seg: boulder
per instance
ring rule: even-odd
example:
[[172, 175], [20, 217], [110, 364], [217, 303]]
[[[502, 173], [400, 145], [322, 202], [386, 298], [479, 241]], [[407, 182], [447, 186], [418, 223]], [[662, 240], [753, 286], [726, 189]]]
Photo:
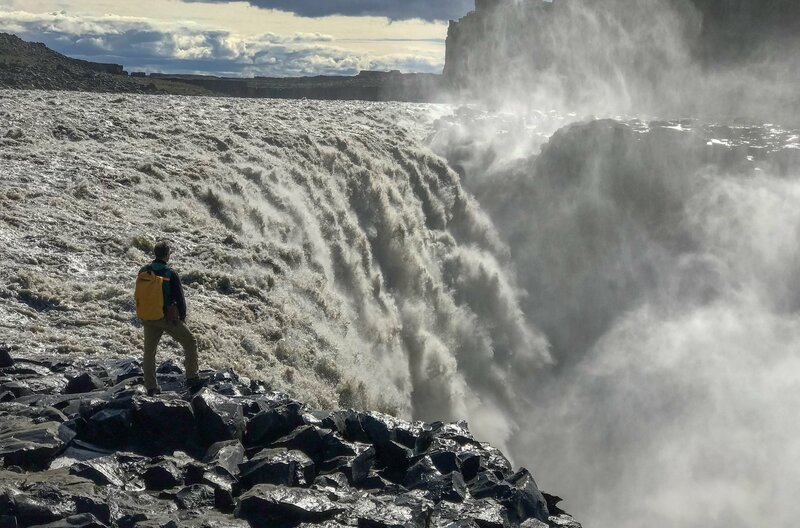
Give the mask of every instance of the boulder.
[[118, 447], [126, 445], [130, 440], [134, 428], [133, 424], [132, 413], [129, 409], [123, 409], [105, 408], [94, 414], [87, 421], [86, 433], [80, 435], [90, 442], [94, 442], [103, 447]]
[[302, 406], [295, 401], [272, 408], [264, 409], [250, 419], [247, 424], [243, 443], [247, 447], [264, 446], [284, 436], [303, 424], [302, 415]]
[[442, 476], [429, 457], [425, 456], [419, 460], [412, 466], [408, 470], [405, 475], [402, 485], [409, 490], [418, 489], [426, 489], [430, 481], [440, 478]]
[[369, 442], [379, 448], [388, 445], [392, 440], [392, 432], [396, 425], [398, 420], [391, 416], [376, 412], [359, 413], [359, 422]]
[[29, 386], [25, 383], [21, 381], [8, 381], [0, 384], [0, 393], [5, 392], [9, 392], [14, 395], [15, 398], [19, 398], [27, 396], [31, 396], [33, 392]]
[[582, 525], [569, 515], [565, 514], [558, 515], [549, 517], [549, 526], [552, 528], [582, 528]]
[[173, 461], [166, 460], [149, 467], [144, 473], [142, 477], [148, 490], [163, 490], [175, 487], [184, 482], [184, 475]]
[[232, 477], [225, 471], [220, 471], [221, 468], [218, 467], [213, 470], [205, 472], [200, 483], [208, 486], [212, 488], [214, 492], [214, 504], [217, 509], [223, 512], [232, 512], [235, 506], [234, 489], [237, 483], [234, 477]]
[[329, 445], [328, 437], [332, 435], [331, 430], [308, 425], [299, 427], [285, 436], [276, 440], [271, 444], [275, 447], [283, 447], [290, 450], [298, 450], [303, 452], [316, 463], [320, 463], [324, 460], [327, 446]]
[[472, 501], [465, 501], [458, 514], [458, 518], [463, 519], [469, 519], [474, 521], [482, 528], [509, 528], [513, 526], [504, 507], [494, 501], [484, 499]]
[[353, 459], [350, 471], [350, 481], [353, 486], [360, 487], [366, 482], [376, 461], [376, 453], [374, 447], [369, 447]]
[[529, 472], [523, 469], [507, 480], [499, 481], [495, 474], [489, 471], [481, 473], [469, 486], [470, 495], [478, 499], [493, 499], [507, 509], [509, 518], [518, 523], [529, 518], [535, 518], [543, 522], [547, 522], [549, 515], [546, 502]]
[[[340, 457], [354, 457], [369, 447], [369, 445], [356, 442], [350, 442], [343, 439], [340, 433], [334, 432], [335, 433], [325, 435], [322, 457], [324, 460], [328, 460]], [[320, 425], [307, 424], [319, 430], [330, 431]]]
[[231, 476], [237, 476], [239, 473], [239, 465], [243, 463], [245, 452], [244, 448], [238, 440], [232, 440], [213, 444], [208, 450], [204, 459], [205, 463], [215, 467], [219, 467], [225, 471]]
[[520, 528], [550, 528], [550, 524], [545, 523], [537, 519], [532, 518], [524, 521], [519, 524]]
[[398, 504], [388, 499], [381, 499], [370, 497], [364, 497], [358, 501], [348, 515], [354, 518], [359, 528], [427, 528], [430, 516], [430, 512], [425, 509], [409, 504]]
[[158, 451], [163, 449], [167, 450], [186, 445], [193, 436], [195, 425], [194, 414], [190, 403], [178, 398], [171, 399], [136, 396], [133, 399], [133, 409], [132, 416], [138, 441], [144, 446]]
[[317, 413], [317, 417], [322, 421], [322, 427], [334, 430], [338, 432], [347, 440], [357, 442], [369, 443], [370, 439], [363, 429], [359, 417], [361, 414], [353, 410], [337, 410], [337, 411], [322, 413]]
[[349, 486], [347, 478], [343, 473], [335, 473], [327, 475], [319, 475], [314, 482], [314, 488], [320, 490], [326, 490], [330, 491], [337, 490], [349, 491]]
[[544, 496], [547, 506], [549, 512], [551, 516], [555, 516], [560, 515], [566, 513], [557, 505], [564, 500], [560, 497], [543, 492], [542, 495]]
[[18, 466], [26, 469], [39, 470], [47, 468], [52, 460], [76, 437], [75, 432], [64, 425], [57, 422], [50, 421], [36, 424], [32, 420], [25, 418], [4, 420], [0, 428], [0, 455], [4, 460], [6, 466]]
[[215, 492], [212, 487], [204, 484], [195, 484], [190, 486], [186, 486], [177, 493], [175, 498], [176, 502], [181, 509], [195, 512], [201, 508], [213, 507], [215, 503]]
[[456, 471], [460, 471], [461, 469], [458, 457], [456, 453], [452, 451], [438, 451], [427, 454], [438, 471], [443, 474], [447, 474]]
[[533, 518], [546, 523], [550, 516], [546, 501], [538, 487], [533, 477], [528, 470], [523, 468], [507, 480], [508, 484], [511, 486], [510, 493], [500, 498], [500, 502], [508, 509], [510, 515], [521, 521], [526, 519]]
[[511, 464], [501, 451], [487, 443], [480, 443], [478, 447], [482, 455], [482, 460], [483, 468], [494, 473], [500, 479], [506, 478], [512, 475], [513, 469]]
[[157, 368], [156, 372], [163, 375], [168, 374], [182, 374], [183, 372], [181, 368], [176, 364], [174, 360], [170, 359], [169, 360], [162, 362]]
[[[6, 498], [0, 501], [0, 514], [6, 512], [14, 514], [20, 526], [32, 526], [50, 523], [78, 514], [89, 513], [104, 522], [109, 519], [101, 517], [109, 510], [98, 507], [102, 500], [98, 493], [99, 489], [91, 482], [71, 475], [64, 469], [39, 473], [28, 473], [20, 476], [24, 481], [24, 493], [13, 489], [2, 495]], [[6, 474], [0, 476], [0, 480], [8, 484], [15, 481], [15, 477]], [[17, 482], [17, 487], [23, 488], [23, 482]]]
[[209, 445], [226, 440], [241, 439], [244, 433], [245, 423], [242, 406], [230, 398], [214, 393], [209, 388], [204, 388], [192, 398], [191, 404], [195, 414], [199, 434], [204, 444]]
[[122, 488], [126, 487], [127, 477], [121, 468], [116, 456], [108, 456], [80, 462], [70, 467], [70, 473], [77, 476], [90, 480], [96, 484], [101, 486], [110, 485]]
[[163, 526], [170, 522], [178, 511], [178, 507], [174, 500], [161, 499], [146, 493], [122, 493], [116, 490], [111, 490], [108, 495], [108, 503], [112, 513], [112, 524], [119, 528], [139, 528], [148, 524], [158, 526]]
[[461, 473], [455, 471], [429, 479], [427, 483], [425, 497], [436, 503], [443, 501], [456, 502], [463, 502], [467, 496], [467, 489]]
[[9, 347], [2, 346], [0, 349], [0, 368], [4, 369], [5, 368], [11, 367], [14, 365], [14, 361], [11, 355]]
[[115, 385], [127, 380], [134, 378], [138, 378], [143, 376], [143, 372], [138, 361], [131, 359], [124, 359], [111, 363], [106, 369], [110, 378]]
[[331, 501], [326, 494], [316, 490], [296, 488], [284, 488], [266, 484], [255, 486], [239, 498], [235, 511], [235, 515], [250, 522], [255, 526], [268, 526], [272, 523], [291, 526], [306, 522], [318, 523], [328, 520], [345, 511], [344, 507]]
[[383, 444], [376, 444], [376, 452], [377, 458], [380, 464], [402, 475], [408, 467], [413, 454], [412, 450], [395, 441], [391, 440]]
[[302, 451], [281, 449], [267, 449], [263, 450], [246, 462], [240, 465], [240, 480], [247, 485], [251, 486], [257, 484], [272, 484], [293, 487], [311, 485], [315, 476], [314, 462]]
[[100, 521], [92, 514], [85, 513], [71, 516], [60, 520], [45, 524], [36, 525], [30, 528], [108, 528], [105, 524]]
[[65, 394], [80, 394], [98, 391], [105, 388], [105, 383], [97, 377], [87, 372], [81, 374], [70, 379], [62, 392]]
[[479, 452], [473, 451], [461, 451], [457, 456], [460, 470], [465, 481], [468, 482], [472, 480], [477, 476], [481, 469], [482, 463], [482, 458]]
[[449, 423], [445, 424], [441, 422], [435, 422], [430, 425], [435, 437], [456, 441], [455, 442], [460, 445], [467, 445], [477, 443], [469, 430], [467, 422], [462, 420], [456, 423]]

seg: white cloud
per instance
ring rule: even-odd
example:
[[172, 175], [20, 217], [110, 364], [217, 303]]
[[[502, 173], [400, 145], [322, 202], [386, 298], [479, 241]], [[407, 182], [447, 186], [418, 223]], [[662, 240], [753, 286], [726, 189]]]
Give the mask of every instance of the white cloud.
[[379, 53], [350, 49], [339, 45], [333, 36], [317, 32], [295, 32], [283, 35], [272, 32], [253, 36], [207, 27], [191, 22], [180, 23], [146, 18], [114, 15], [92, 16], [76, 16], [63, 11], [47, 13], [31, 13], [23, 11], [0, 11], [0, 30], [15, 33], [28, 40], [41, 41], [56, 50], [67, 55], [95, 61], [121, 63], [129, 70], [251, 76], [259, 75], [282, 76], [330, 74], [354, 74], [363, 69], [399, 69], [405, 71], [439, 72], [442, 66], [441, 58], [424, 52], [403, 54]]

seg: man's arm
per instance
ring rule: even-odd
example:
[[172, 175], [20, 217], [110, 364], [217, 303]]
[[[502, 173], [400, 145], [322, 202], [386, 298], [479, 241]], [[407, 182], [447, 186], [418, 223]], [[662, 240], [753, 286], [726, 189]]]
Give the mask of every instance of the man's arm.
[[184, 321], [186, 317], [186, 307], [184, 295], [181, 282], [178, 273], [173, 270], [172, 274], [173, 276], [171, 281], [172, 299], [178, 308], [180, 320]]

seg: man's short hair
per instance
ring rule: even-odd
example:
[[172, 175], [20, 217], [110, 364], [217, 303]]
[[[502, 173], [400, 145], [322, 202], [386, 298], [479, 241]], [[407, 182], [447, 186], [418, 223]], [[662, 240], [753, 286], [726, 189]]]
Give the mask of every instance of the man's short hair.
[[165, 240], [160, 240], [155, 244], [154, 249], [154, 254], [157, 259], [164, 259], [169, 256], [171, 251], [169, 242]]

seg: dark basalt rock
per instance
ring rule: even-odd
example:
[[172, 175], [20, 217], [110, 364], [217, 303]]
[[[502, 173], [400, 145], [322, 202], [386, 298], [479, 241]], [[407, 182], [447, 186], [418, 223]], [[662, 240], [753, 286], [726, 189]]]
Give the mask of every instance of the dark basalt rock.
[[520, 528], [550, 528], [550, 525], [539, 520], [534, 518], [530, 518], [520, 523]]
[[459, 472], [454, 471], [440, 476], [429, 479], [427, 483], [427, 489], [425, 497], [436, 503], [443, 501], [458, 502], [464, 501], [467, 496], [467, 488], [462, 476]]
[[245, 452], [244, 448], [238, 440], [232, 440], [214, 444], [209, 448], [204, 459], [205, 463], [223, 470], [230, 476], [237, 476], [239, 473], [239, 466], [243, 463]]
[[175, 463], [171, 461], [164, 461], [148, 468], [142, 476], [148, 490], [163, 490], [175, 487], [184, 482], [184, 476]]
[[301, 403], [291, 402], [286, 404], [262, 410], [248, 421], [244, 439], [245, 447], [264, 446], [290, 433], [297, 427], [303, 425]]
[[380, 464], [396, 473], [402, 474], [409, 465], [410, 460], [413, 456], [413, 451], [397, 442], [391, 440], [383, 445], [376, 445], [376, 452], [378, 460]]
[[256, 526], [295, 526], [303, 522], [319, 522], [328, 520], [345, 511], [344, 507], [331, 501], [325, 494], [315, 490], [294, 488], [284, 488], [265, 484], [255, 486], [240, 497], [235, 512], [236, 516], [247, 520]]
[[481, 468], [482, 460], [480, 453], [473, 451], [461, 451], [457, 456], [460, 469], [465, 481], [468, 482], [474, 479], [478, 474]]
[[0, 369], [3, 369], [14, 366], [14, 360], [11, 355], [9, 347], [2, 346], [0, 349]]
[[156, 373], [164, 375], [167, 374], [182, 374], [183, 372], [181, 368], [171, 359], [161, 363], [157, 368]]
[[[197, 394], [184, 396], [167, 391], [157, 397], [147, 397], [135, 378], [136, 362], [85, 365], [85, 374], [69, 364], [43, 361], [30, 363], [32, 373], [14, 374], [15, 367], [3, 370], [2, 384], [23, 382], [47, 390], [0, 404], [0, 455], [7, 470], [0, 468], [0, 521], [11, 526], [62, 526], [169, 527], [249, 526], [485, 528], [541, 528], [545, 525], [579, 528], [579, 524], [555, 506], [559, 498], [542, 494], [528, 471], [513, 472], [507, 459], [491, 446], [475, 441], [464, 424], [410, 423], [384, 414], [352, 411], [310, 411], [284, 394], [267, 392], [264, 385], [238, 376], [233, 371], [202, 372], [209, 385]], [[75, 394], [61, 394], [60, 384], [39, 383], [56, 367], [71, 376], [68, 391], [92, 390]], [[158, 378], [163, 387], [183, 384], [183, 376], [172, 366], [163, 364]], [[106, 381], [120, 382], [105, 389]], [[106, 369], [109, 376], [94, 375]]]
[[432, 511], [417, 504], [399, 504], [390, 500], [386, 500], [366, 498], [358, 501], [353, 509], [352, 514], [356, 521], [359, 528], [427, 528]]
[[87, 372], [85, 372], [69, 380], [63, 391], [66, 394], [80, 394], [93, 392], [105, 388], [105, 383], [97, 377]]
[[190, 486], [186, 486], [177, 493], [175, 499], [179, 507], [184, 510], [195, 511], [201, 508], [209, 508], [214, 506], [215, 502], [215, 492], [212, 487], [204, 484], [195, 484]]
[[230, 398], [215, 393], [204, 387], [192, 400], [191, 404], [194, 411], [200, 436], [204, 443], [208, 445], [221, 441], [242, 438], [244, 431], [245, 423], [242, 406]]
[[428, 483], [433, 480], [440, 478], [442, 476], [429, 457], [426, 456], [417, 461], [406, 473], [402, 483], [404, 487], [411, 490], [416, 489], [422, 489], [427, 488]]
[[458, 457], [456, 453], [451, 451], [438, 451], [427, 454], [433, 464], [440, 473], [445, 474], [461, 470], [461, 469]]
[[482, 460], [482, 469], [483, 469], [493, 472], [500, 479], [509, 477], [514, 472], [510, 462], [508, 460], [499, 450], [486, 443], [481, 443], [480, 448], [483, 455]]
[[281, 449], [267, 449], [263, 450], [246, 462], [240, 465], [240, 480], [248, 485], [261, 484], [272, 484], [293, 487], [311, 485], [315, 476], [314, 462], [302, 451]]
[[139, 441], [145, 445], [157, 450], [173, 448], [186, 445], [191, 437], [195, 427], [195, 419], [191, 404], [184, 400], [176, 398], [171, 399], [136, 396], [133, 400], [133, 421]]
[[106, 408], [92, 415], [87, 422], [86, 433], [81, 435], [91, 442], [95, 442], [101, 446], [116, 447], [124, 446], [129, 442], [134, 428], [133, 424], [132, 413], [129, 409], [122, 409]]
[[273, 442], [272, 445], [276, 447], [283, 447], [292, 450], [298, 450], [304, 453], [316, 463], [322, 462], [325, 458], [326, 448], [331, 442], [332, 430], [306, 425], [299, 427], [287, 435]]
[[51, 422], [35, 423], [27, 418], [4, 421], [0, 426], [0, 455], [4, 460], [6, 466], [17, 466], [27, 469], [37, 470], [46, 468], [59, 453], [64, 450], [70, 441], [76, 436], [75, 432], [64, 425], [57, 422]]
[[136, 378], [143, 376], [143, 372], [139, 363], [140, 362], [130, 359], [124, 359], [110, 364], [106, 369], [109, 377], [115, 385], [129, 379]]
[[493, 501], [483, 499], [464, 503], [464, 507], [458, 511], [458, 518], [473, 520], [481, 528], [507, 528], [514, 525], [509, 519], [507, 512], [501, 505]]
[[107, 526], [101, 522], [92, 514], [78, 514], [51, 523], [38, 525], [31, 528], [107, 528]]
[[509, 511], [514, 516], [521, 521], [530, 518], [534, 518], [544, 522], [547, 522], [550, 515], [546, 501], [539, 489], [533, 477], [528, 470], [523, 468], [518, 472], [506, 481], [512, 486], [510, 495], [502, 498], [501, 502]]
[[215, 468], [214, 470], [204, 473], [200, 483], [210, 487], [214, 492], [214, 504], [217, 509], [226, 513], [231, 513], [235, 507], [234, 490], [238, 490], [238, 482], [225, 471], [220, 468]]
[[545, 522], [549, 519], [549, 514], [546, 502], [529, 472], [523, 469], [508, 480], [499, 481], [493, 473], [489, 472], [482, 473], [470, 485], [469, 489], [472, 496], [479, 499], [490, 498], [505, 506], [511, 519], [520, 522], [529, 518], [535, 518]]
[[101, 486], [110, 485], [122, 488], [126, 488], [126, 476], [123, 470], [119, 467], [119, 463], [116, 456], [107, 456], [86, 461], [75, 464], [70, 469], [71, 474], [90, 480], [96, 484]]
[[27, 384], [21, 381], [8, 381], [0, 384], [0, 392], [9, 392], [14, 395], [15, 398], [19, 398], [27, 396], [31, 396], [33, 392]]
[[350, 480], [351, 484], [357, 487], [363, 486], [371, 475], [371, 471], [376, 461], [376, 453], [374, 447], [369, 447], [353, 459], [350, 468]]

